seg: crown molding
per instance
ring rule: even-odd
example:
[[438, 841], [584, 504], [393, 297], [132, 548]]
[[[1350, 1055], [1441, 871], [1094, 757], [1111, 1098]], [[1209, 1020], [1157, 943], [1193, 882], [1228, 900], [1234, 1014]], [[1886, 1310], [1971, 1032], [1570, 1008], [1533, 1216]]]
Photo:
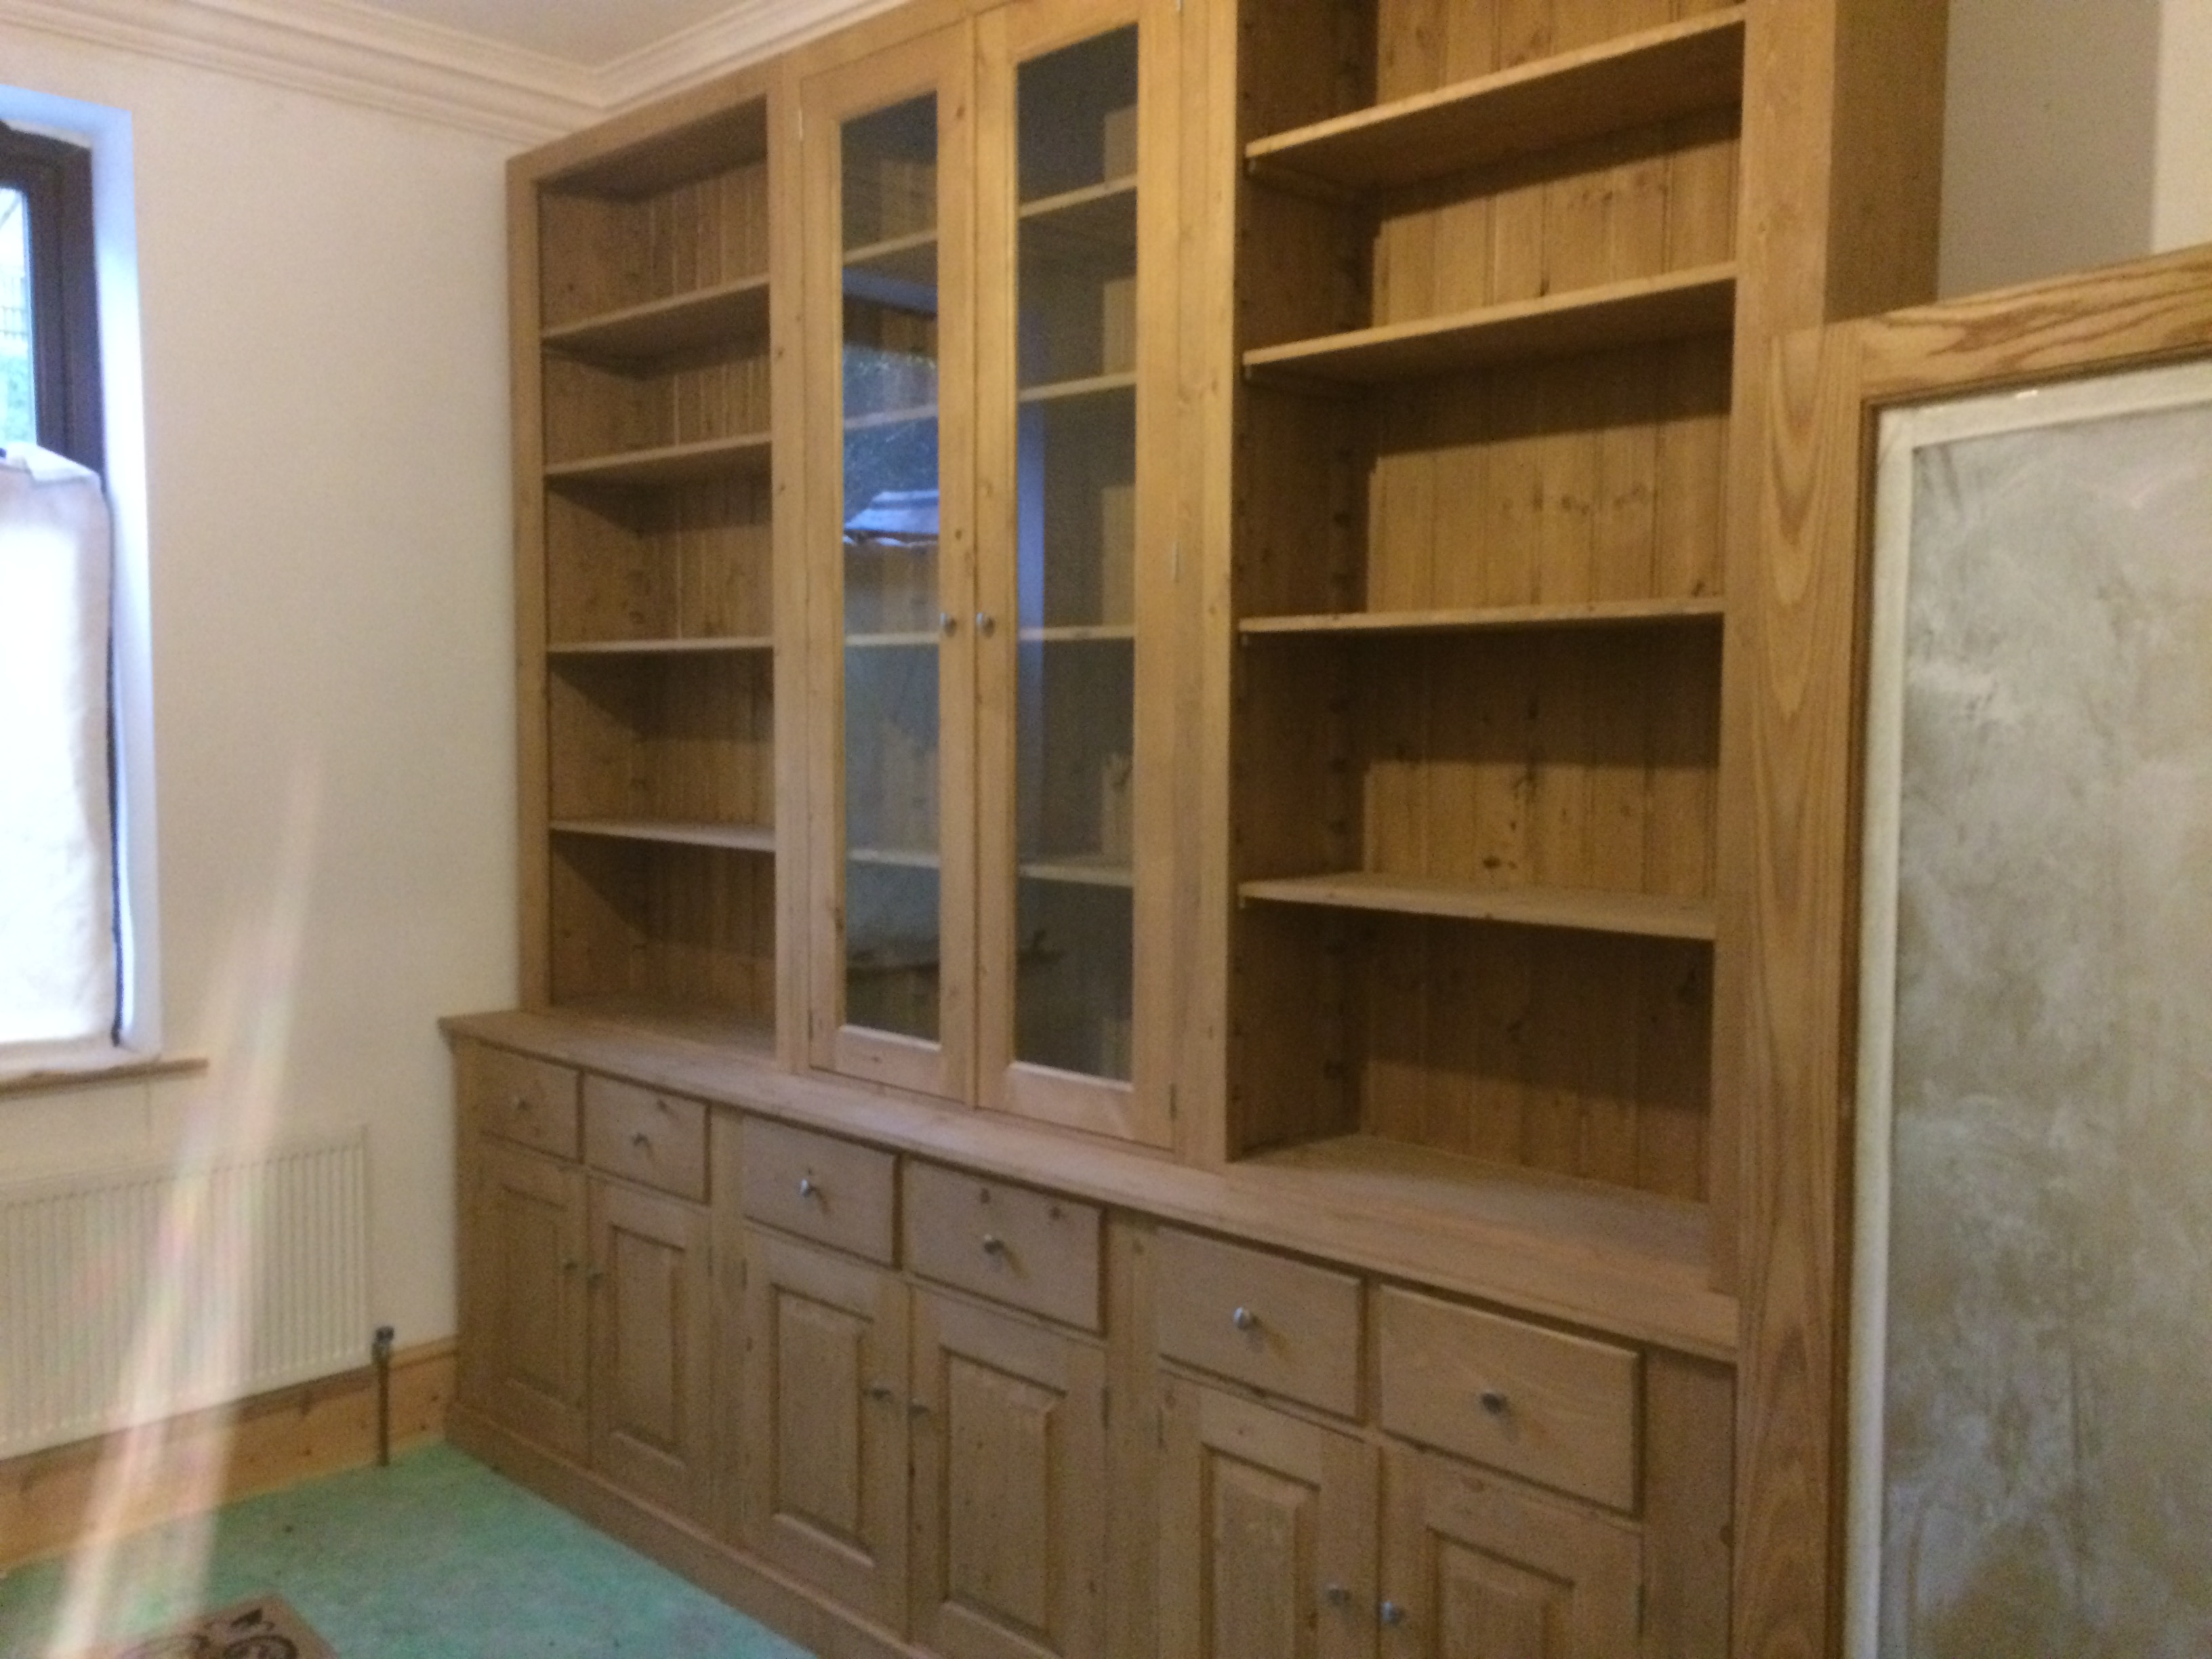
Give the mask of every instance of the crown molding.
[[349, 0], [0, 0], [0, 27], [12, 26], [90, 45], [224, 72], [507, 140], [532, 144], [574, 131], [607, 112], [602, 71], [403, 17]]
[[700, 83], [729, 70], [787, 50], [834, 28], [890, 9], [900, 0], [738, 0], [729, 9], [639, 50], [606, 63], [597, 72], [599, 94], [607, 111], [623, 110]]

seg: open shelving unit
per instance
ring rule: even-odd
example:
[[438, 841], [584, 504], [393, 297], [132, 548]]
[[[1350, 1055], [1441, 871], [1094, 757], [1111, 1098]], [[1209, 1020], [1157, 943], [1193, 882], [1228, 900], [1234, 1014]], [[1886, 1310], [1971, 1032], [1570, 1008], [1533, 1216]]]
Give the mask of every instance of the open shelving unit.
[[1525, 7], [1420, 0], [1246, 2], [1241, 103], [1233, 652], [1229, 1158], [1358, 1184], [1413, 1210], [1449, 1210], [1449, 1193], [1522, 1180], [1532, 1215], [1649, 1211], [1669, 1254], [1705, 1245], [1714, 1140], [1711, 1108], [1725, 513], [1738, 290], [1736, 192], [1744, 70], [1744, 6], [1688, 0], [1555, 0]]
[[541, 653], [542, 796], [526, 803], [526, 823], [544, 836], [543, 996], [551, 1006], [757, 1053], [773, 1048], [776, 986], [774, 546], [767, 104], [757, 95], [534, 179], [535, 353], [543, 560]]

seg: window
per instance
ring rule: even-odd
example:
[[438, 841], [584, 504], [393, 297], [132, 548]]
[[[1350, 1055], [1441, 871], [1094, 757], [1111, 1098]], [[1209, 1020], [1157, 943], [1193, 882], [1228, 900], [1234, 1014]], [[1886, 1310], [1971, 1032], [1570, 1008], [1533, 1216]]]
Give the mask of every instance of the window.
[[100, 471], [103, 459], [90, 152], [61, 141], [0, 127], [0, 1070], [35, 1069], [106, 1054], [116, 1042], [121, 1007], [111, 692], [112, 532]]
[[100, 472], [104, 470], [90, 152], [81, 146], [0, 125], [0, 373], [5, 376], [4, 423], [0, 423], [0, 443], [34, 442]]

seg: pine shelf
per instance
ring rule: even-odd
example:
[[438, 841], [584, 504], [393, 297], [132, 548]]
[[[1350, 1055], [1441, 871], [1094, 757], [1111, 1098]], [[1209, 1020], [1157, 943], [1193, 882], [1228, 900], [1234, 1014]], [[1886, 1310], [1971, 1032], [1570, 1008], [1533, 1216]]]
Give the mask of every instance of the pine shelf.
[[766, 635], [690, 638], [591, 641], [559, 642], [548, 646], [548, 656], [561, 658], [647, 656], [732, 655], [772, 652], [775, 641]]
[[1736, 7], [1650, 29], [1258, 140], [1246, 148], [1247, 166], [1256, 179], [1331, 193], [1371, 191], [1410, 185], [1548, 148], [1731, 105], [1740, 100], [1744, 56], [1744, 7]]
[[569, 355], [616, 364], [652, 362], [697, 347], [763, 335], [768, 326], [769, 281], [758, 275], [677, 296], [633, 306], [545, 330], [544, 345]]
[[1733, 323], [1736, 271], [1732, 263], [1612, 283], [1420, 321], [1389, 325], [1249, 350], [1243, 356], [1246, 372], [1256, 380], [1373, 385], [1435, 376], [1468, 368], [1597, 351], [1724, 332]]
[[1523, 605], [1394, 611], [1367, 611], [1249, 617], [1239, 623], [1239, 631], [1245, 638], [1403, 635], [1713, 623], [1723, 618], [1727, 604], [1722, 597], [1701, 595], [1684, 598], [1541, 604]]
[[614, 486], [649, 486], [766, 472], [771, 460], [771, 440], [768, 434], [747, 434], [547, 465], [544, 474], [549, 483], [594, 484]]
[[588, 819], [554, 819], [548, 827], [556, 835], [586, 836], [619, 840], [770, 854], [776, 850], [773, 827], [645, 820], [592, 818]]
[[1133, 393], [1138, 381], [1134, 373], [1119, 372], [1079, 379], [1045, 383], [1024, 388], [1018, 394], [1019, 403], [1024, 405], [1067, 401], [1118, 393]]
[[1715, 907], [1710, 899], [1541, 887], [1483, 888], [1453, 880], [1364, 872], [1245, 882], [1237, 889], [1242, 900], [1398, 914], [1648, 938], [1710, 941], [1716, 936]]

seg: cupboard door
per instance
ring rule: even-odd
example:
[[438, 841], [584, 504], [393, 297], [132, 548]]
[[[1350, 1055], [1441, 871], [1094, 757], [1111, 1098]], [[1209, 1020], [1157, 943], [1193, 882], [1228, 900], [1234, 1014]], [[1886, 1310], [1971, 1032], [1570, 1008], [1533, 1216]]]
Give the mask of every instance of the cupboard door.
[[1366, 1659], [1376, 1652], [1376, 1455], [1368, 1444], [1240, 1399], [1178, 1380], [1164, 1382], [1160, 1553], [1160, 1651], [1203, 1659]]
[[580, 1462], [587, 1451], [584, 1177], [579, 1170], [535, 1154], [480, 1139], [477, 1161], [470, 1260], [470, 1345], [463, 1371], [474, 1405], [509, 1430]]
[[906, 1571], [907, 1425], [907, 1291], [893, 1274], [807, 1247], [749, 1231], [745, 1236], [744, 1389], [743, 1399], [741, 1515], [745, 1541], [757, 1553], [886, 1628], [902, 1628]]
[[1173, 7], [1151, 0], [1035, 0], [988, 12], [977, 21], [979, 605], [988, 629], [978, 638], [979, 1083], [983, 1104], [1102, 1133], [1167, 1145], [1165, 1031], [1173, 994], [1166, 943], [1175, 835], [1169, 796], [1174, 514], [1176, 25]]
[[815, 850], [811, 1060], [825, 1068], [939, 1095], [965, 1098], [972, 1080], [974, 635], [971, 52], [967, 28], [953, 27], [814, 77], [802, 86], [809, 571], [811, 846]]
[[642, 1498], [688, 1518], [703, 1515], [708, 1489], [710, 1314], [708, 1223], [706, 1211], [680, 1200], [597, 1181], [592, 1184], [592, 1446], [593, 1462], [604, 1474]]
[[1105, 1492], [1104, 1356], [1100, 1347], [945, 1297], [915, 1297], [913, 1637], [920, 1644], [955, 1659], [1088, 1659], [1103, 1652]]
[[1602, 1516], [1526, 1494], [1469, 1467], [1429, 1455], [1394, 1449], [1387, 1456], [1386, 1565], [1382, 1583], [1382, 1659], [1616, 1659], [1636, 1650], [1641, 1550], [1638, 1531]]

